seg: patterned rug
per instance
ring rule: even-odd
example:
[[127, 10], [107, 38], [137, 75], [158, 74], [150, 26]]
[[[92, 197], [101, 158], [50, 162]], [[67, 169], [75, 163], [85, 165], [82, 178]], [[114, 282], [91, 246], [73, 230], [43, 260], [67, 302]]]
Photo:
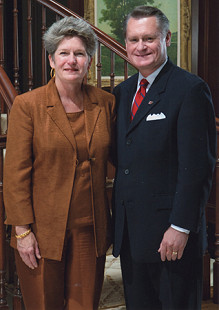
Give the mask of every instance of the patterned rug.
[[[102, 294], [101, 297], [99, 310], [124, 310], [126, 309], [124, 299], [122, 280], [121, 274], [120, 263], [119, 259], [118, 258], [114, 258], [109, 252], [106, 259], [105, 276]], [[209, 301], [203, 301], [202, 306], [202, 310], [219, 310], [219, 305], [215, 304], [213, 304], [212, 300], [207, 300]]]
[[111, 255], [107, 255], [106, 261], [105, 272], [105, 276], [103, 288], [100, 303], [100, 307], [99, 307], [101, 310], [106, 309], [111, 310], [109, 309], [124, 310], [126, 309], [125, 304], [123, 290], [122, 279], [121, 274], [120, 263], [119, 259], [115, 258]]

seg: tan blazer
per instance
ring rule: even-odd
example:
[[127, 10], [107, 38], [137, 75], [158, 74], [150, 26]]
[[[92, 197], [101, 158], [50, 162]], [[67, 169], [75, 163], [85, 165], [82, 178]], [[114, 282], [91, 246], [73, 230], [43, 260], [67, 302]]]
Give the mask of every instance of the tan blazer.
[[[7, 217], [5, 224], [18, 225], [31, 224], [32, 229], [36, 236], [42, 257], [57, 260], [61, 260], [69, 208], [77, 162], [77, 155], [76, 144], [73, 133], [57, 91], [54, 80], [51, 80], [47, 85], [16, 97], [10, 114], [4, 170], [4, 184], [3, 188], [5, 209]], [[93, 219], [94, 223], [96, 248], [97, 256], [105, 254], [111, 242], [111, 220], [105, 188], [105, 184], [107, 164], [114, 140], [115, 108], [115, 100], [113, 95], [89, 85], [83, 85], [86, 139], [90, 157]], [[12, 236], [12, 246], [16, 247], [16, 239]]]

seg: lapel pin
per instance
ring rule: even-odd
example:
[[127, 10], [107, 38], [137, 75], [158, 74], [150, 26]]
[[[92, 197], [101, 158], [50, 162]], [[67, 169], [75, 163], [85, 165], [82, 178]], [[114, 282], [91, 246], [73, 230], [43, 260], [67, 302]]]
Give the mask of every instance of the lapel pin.
[[148, 103], [149, 105], [153, 104], [153, 101], [149, 101]]

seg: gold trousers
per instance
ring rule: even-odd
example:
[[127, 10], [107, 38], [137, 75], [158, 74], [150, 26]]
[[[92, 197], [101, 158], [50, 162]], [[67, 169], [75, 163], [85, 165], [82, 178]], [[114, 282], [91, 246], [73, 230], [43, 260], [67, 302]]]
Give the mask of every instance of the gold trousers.
[[15, 258], [17, 270], [24, 302], [26, 310], [96, 310], [98, 308], [104, 277], [105, 255], [96, 259], [95, 244], [94, 239], [93, 226], [67, 230], [62, 261], [57, 261], [43, 258], [39, 260], [37, 268], [33, 270], [26, 266], [21, 259], [17, 250], [15, 250]]

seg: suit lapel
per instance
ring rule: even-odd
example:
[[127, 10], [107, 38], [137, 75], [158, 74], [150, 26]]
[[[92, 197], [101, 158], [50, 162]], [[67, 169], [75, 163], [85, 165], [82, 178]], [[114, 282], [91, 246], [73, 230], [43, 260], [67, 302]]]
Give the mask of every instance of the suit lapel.
[[150, 110], [154, 108], [158, 103], [160, 100], [160, 95], [157, 91], [156, 89], [152, 90], [152, 85], [151, 87], [143, 100], [134, 117], [132, 122], [129, 122], [129, 126], [128, 129], [127, 134], [135, 128], [142, 119], [143, 118], [148, 114], [149, 114]]
[[86, 137], [88, 149], [89, 151], [89, 148], [93, 133], [101, 110], [97, 103], [96, 98], [93, 98], [91, 93], [89, 93], [89, 89], [90, 89], [92, 93], [92, 90], [91, 88], [87, 88], [85, 84], [84, 87], [84, 105], [85, 125]]
[[48, 83], [47, 96], [47, 113], [48, 113], [55, 124], [72, 145], [75, 150], [76, 150], [76, 143], [72, 130], [71, 126], [67, 118], [66, 113], [62, 104], [60, 100], [58, 92], [55, 85], [54, 80], [52, 80]]
[[171, 72], [171, 67], [173, 67], [172, 63], [169, 60], [167, 63], [158, 75], [153, 83], [150, 88], [137, 111], [133, 120], [129, 125], [127, 132], [127, 134], [135, 128], [144, 117], [146, 117], [153, 108], [158, 104], [159, 104], [162, 94], [165, 92], [168, 79]]
[[138, 74], [137, 74], [133, 76], [127, 84], [125, 84], [124, 94], [123, 103], [123, 108], [124, 110], [122, 114], [123, 114], [125, 118], [126, 129], [127, 131], [130, 125], [131, 109], [133, 98], [137, 88]]

